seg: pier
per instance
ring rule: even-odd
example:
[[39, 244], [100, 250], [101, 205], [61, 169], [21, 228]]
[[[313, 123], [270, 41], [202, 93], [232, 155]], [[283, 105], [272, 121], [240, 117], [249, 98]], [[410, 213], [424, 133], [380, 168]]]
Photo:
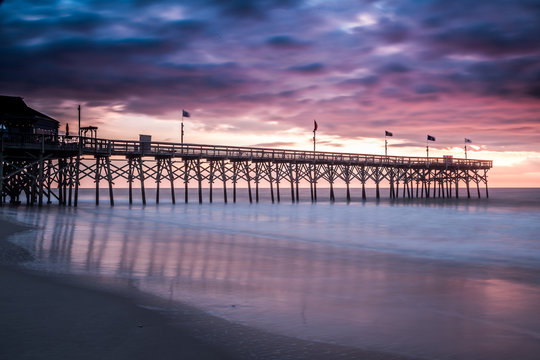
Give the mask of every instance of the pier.
[[[246, 191], [250, 202], [259, 202], [261, 190], [270, 191], [271, 202], [280, 202], [284, 191], [290, 194], [292, 203], [300, 201], [299, 186], [310, 186], [310, 201], [315, 202], [323, 195], [317, 186], [329, 186], [328, 200], [335, 201], [336, 183], [345, 184], [346, 201], [351, 201], [351, 187], [362, 187], [362, 200], [366, 200], [366, 187], [375, 186], [375, 198], [380, 199], [384, 188], [390, 198], [458, 198], [462, 187], [462, 195], [481, 197], [481, 187], [489, 198], [487, 173], [492, 166], [491, 160], [458, 159], [450, 157], [412, 157], [245, 147], [173, 143], [146, 141], [101, 139], [94, 136], [24, 135], [3, 134], [0, 146], [0, 203], [39, 205], [55, 202], [61, 205], [77, 206], [80, 185], [83, 180], [92, 182], [95, 187], [95, 203], [100, 204], [100, 185], [108, 187], [108, 202], [113, 207], [115, 182], [127, 183], [129, 191], [129, 204], [133, 203], [133, 191], [139, 191], [143, 205], [149, 200], [144, 189], [151, 184], [156, 188], [155, 202], [160, 203], [160, 191], [170, 191], [172, 203], [176, 203], [177, 183], [183, 184], [184, 202], [189, 202], [188, 190], [194, 183], [198, 191], [197, 203], [212, 202], [220, 192], [224, 202], [236, 202], [238, 190]], [[203, 187], [209, 188], [208, 199], [203, 199]], [[228, 198], [228, 190], [232, 186], [232, 199]], [[239, 184], [248, 187], [240, 189]]]

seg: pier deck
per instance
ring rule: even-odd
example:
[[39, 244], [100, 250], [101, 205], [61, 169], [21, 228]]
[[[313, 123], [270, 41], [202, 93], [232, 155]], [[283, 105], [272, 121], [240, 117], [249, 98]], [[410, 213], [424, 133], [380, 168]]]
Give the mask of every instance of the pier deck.
[[236, 201], [237, 183], [246, 184], [249, 198], [253, 202], [252, 182], [255, 186], [255, 201], [259, 201], [259, 189], [262, 184], [270, 190], [272, 202], [281, 200], [280, 184], [285, 183], [290, 186], [290, 197], [293, 202], [299, 201], [299, 184], [309, 184], [311, 191], [311, 201], [317, 201], [317, 185], [324, 181], [330, 188], [330, 200], [335, 201], [334, 185], [338, 183], [345, 184], [347, 201], [351, 200], [350, 187], [356, 183], [362, 186], [362, 199], [366, 199], [366, 184], [375, 184], [376, 198], [380, 198], [381, 184], [388, 185], [390, 198], [405, 197], [410, 198], [439, 197], [459, 197], [460, 183], [466, 187], [467, 197], [471, 197], [471, 184], [475, 184], [480, 198], [480, 184], [485, 185], [485, 195], [489, 197], [487, 173], [492, 166], [491, 160], [458, 159], [447, 157], [412, 157], [262, 148], [155, 142], [35, 135], [22, 137], [2, 137], [0, 156], [1, 202], [21, 203], [21, 194], [25, 194], [27, 204], [43, 204], [44, 198], [49, 203], [55, 199], [62, 205], [77, 205], [79, 185], [86, 178], [92, 180], [96, 189], [96, 204], [99, 204], [99, 186], [103, 181], [109, 188], [109, 203], [114, 206], [113, 186], [121, 180], [129, 185], [130, 204], [133, 200], [134, 182], [139, 184], [142, 201], [146, 205], [145, 186], [153, 182], [156, 188], [156, 202], [159, 202], [160, 183], [166, 182], [170, 184], [171, 198], [175, 204], [175, 181], [184, 184], [184, 201], [188, 203], [188, 186], [194, 182], [198, 185], [198, 202], [203, 202], [202, 193], [203, 183], [208, 185], [210, 192], [208, 201], [213, 202], [214, 183], [220, 182], [223, 192], [223, 200], [227, 202], [227, 184], [233, 184], [233, 201]]

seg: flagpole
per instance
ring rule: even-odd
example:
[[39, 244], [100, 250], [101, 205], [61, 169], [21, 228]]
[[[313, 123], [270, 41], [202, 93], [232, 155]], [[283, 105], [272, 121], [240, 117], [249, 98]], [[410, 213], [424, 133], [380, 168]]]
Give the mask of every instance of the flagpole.
[[465, 159], [467, 159], [467, 149], [466, 140], [464, 144], [465, 154]]
[[429, 158], [429, 140], [426, 140], [426, 146], [427, 158]]
[[388, 145], [387, 141], [387, 137], [385, 132], [385, 156], [387, 156], [387, 143]]
[[184, 140], [184, 128], [183, 119], [184, 109], [182, 109], [181, 127], [181, 144], [183, 144]]
[[82, 106], [78, 105], [78, 135], [80, 138], [81, 134], [81, 107]]
[[[78, 108], [78, 146], [79, 154], [80, 156], [82, 146], [81, 131], [81, 107], [79, 103]], [[76, 200], [75, 203], [76, 205]]]
[[315, 154], [316, 150], [316, 131], [318, 126], [317, 125], [316, 120], [314, 120], [314, 124], [313, 137], [313, 151]]

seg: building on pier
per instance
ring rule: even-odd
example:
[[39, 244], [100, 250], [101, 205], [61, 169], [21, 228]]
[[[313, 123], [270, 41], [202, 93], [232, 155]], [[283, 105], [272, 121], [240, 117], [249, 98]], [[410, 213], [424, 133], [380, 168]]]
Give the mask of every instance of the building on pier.
[[58, 136], [59, 122], [56, 120], [42, 113], [27, 106], [22, 97], [6, 96], [0, 96], [0, 128], [3, 132], [12, 134], [31, 135], [35, 134], [40, 135], [45, 135]]

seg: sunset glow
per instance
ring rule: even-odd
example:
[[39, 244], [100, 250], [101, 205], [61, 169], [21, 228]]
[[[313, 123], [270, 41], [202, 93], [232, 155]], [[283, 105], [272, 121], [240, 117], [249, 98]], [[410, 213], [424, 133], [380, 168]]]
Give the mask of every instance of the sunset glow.
[[57, 1], [46, 4], [32, 1], [0, 1], [2, 44], [0, 94], [24, 97], [26, 104], [55, 118], [72, 129], [77, 129], [77, 104], [82, 106], [82, 124], [99, 126], [99, 136], [117, 139], [137, 139], [139, 134], [150, 134], [155, 141], [180, 142], [180, 116], [183, 108], [192, 114], [185, 122], [185, 142], [192, 143], [311, 149], [313, 119], [318, 121], [317, 150], [343, 152], [384, 154], [384, 130], [394, 132], [389, 141], [389, 155], [426, 156], [426, 134], [436, 136], [436, 142], [430, 143], [430, 156], [464, 157], [464, 137], [473, 140], [468, 146], [468, 158], [495, 160], [489, 183], [495, 187], [540, 187], [540, 3], [536, 1], [369, 1], [210, 1]]

